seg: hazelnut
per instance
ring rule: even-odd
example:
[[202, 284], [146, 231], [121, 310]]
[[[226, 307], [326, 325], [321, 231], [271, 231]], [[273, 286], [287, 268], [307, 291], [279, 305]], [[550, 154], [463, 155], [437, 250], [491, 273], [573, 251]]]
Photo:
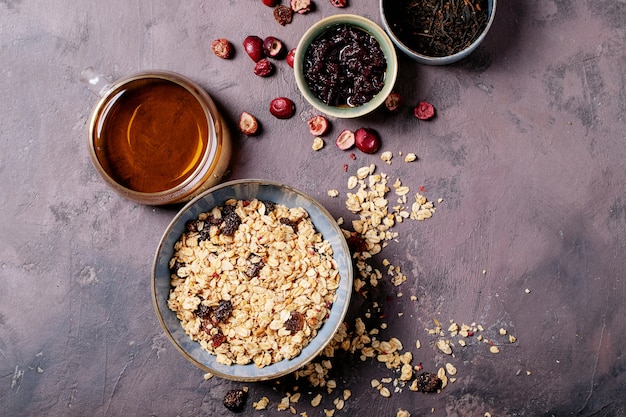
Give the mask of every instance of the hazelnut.
[[254, 73], [258, 76], [265, 77], [269, 76], [273, 73], [274, 69], [273, 65], [269, 60], [264, 58], [264, 59], [259, 60], [256, 64], [254, 68]]
[[228, 59], [232, 57], [233, 52], [233, 48], [231, 43], [227, 39], [223, 38], [220, 38], [213, 41], [211, 45], [212, 50], [215, 55], [223, 59]]
[[328, 121], [325, 116], [321, 115], [317, 115], [310, 118], [307, 123], [308, 123], [310, 133], [314, 136], [323, 136], [327, 132], [329, 125]]
[[257, 119], [254, 116], [247, 112], [242, 112], [240, 116], [239, 123], [239, 127], [242, 133], [249, 136], [253, 136], [258, 132], [259, 126]]
[[273, 36], [269, 36], [264, 39], [263, 44], [263, 50], [266, 56], [271, 58], [280, 59], [285, 55], [286, 49], [282, 41]]
[[293, 101], [288, 98], [284, 97], [280, 97], [273, 99], [270, 103], [270, 113], [274, 116], [279, 119], [287, 119], [291, 117], [295, 114], [295, 105]]
[[376, 131], [370, 128], [359, 128], [355, 133], [355, 144], [358, 149], [365, 153], [371, 154], [375, 153], [379, 150], [381, 143], [380, 139]]
[[244, 49], [248, 55], [254, 62], [258, 62], [260, 60], [264, 58], [263, 44], [263, 40], [259, 37], [254, 35], [250, 35], [245, 38], [243, 42]]
[[337, 147], [342, 150], [347, 150], [351, 148], [355, 145], [355, 134], [351, 130], [345, 129], [338, 136], [335, 142]]

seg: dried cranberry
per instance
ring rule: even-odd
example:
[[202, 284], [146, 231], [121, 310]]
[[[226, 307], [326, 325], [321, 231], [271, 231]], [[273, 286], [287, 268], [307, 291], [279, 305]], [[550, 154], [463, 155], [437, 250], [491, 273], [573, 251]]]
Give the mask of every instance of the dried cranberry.
[[303, 314], [297, 311], [292, 311], [289, 318], [285, 323], [285, 328], [290, 331], [292, 335], [296, 334], [297, 332], [302, 330], [304, 327], [305, 318]]
[[434, 373], [425, 372], [418, 375], [417, 380], [417, 385], [419, 390], [426, 393], [433, 393], [438, 391], [442, 386], [442, 380]]
[[355, 133], [355, 141], [356, 147], [360, 150], [365, 153], [371, 154], [376, 153], [379, 149], [381, 145], [380, 137], [378, 135], [376, 131], [370, 128], [359, 128]]
[[326, 117], [322, 115], [317, 115], [312, 117], [307, 121], [311, 135], [316, 136], [323, 136], [327, 131], [329, 127], [328, 121]]
[[351, 148], [355, 145], [355, 133], [348, 129], [344, 129], [338, 136], [335, 143], [338, 148], [342, 150], [347, 150]]
[[227, 391], [224, 397], [223, 402], [224, 406], [228, 409], [235, 412], [242, 410], [245, 404], [247, 397], [247, 392], [241, 389], [234, 389]]
[[420, 101], [414, 110], [415, 117], [421, 120], [427, 120], [432, 119], [435, 115], [435, 110], [433, 105], [425, 101]]
[[264, 4], [269, 7], [273, 7], [277, 5], [279, 0], [262, 0], [263, 4]]
[[220, 331], [219, 331], [211, 337], [212, 347], [216, 348], [223, 344], [226, 340], [226, 336]]
[[242, 133], [248, 136], [252, 136], [256, 135], [259, 129], [259, 124], [257, 120], [254, 116], [247, 112], [242, 112], [240, 116], [239, 123], [239, 127]]
[[251, 35], [246, 37], [242, 43], [246, 52], [251, 59], [255, 62], [257, 62], [264, 58], [263, 44], [263, 40], [259, 37], [255, 35]]
[[334, 6], [338, 8], [343, 8], [347, 6], [347, 0], [330, 0], [330, 3]]
[[286, 53], [286, 49], [283, 42], [277, 38], [273, 36], [269, 36], [264, 39], [263, 46], [264, 52], [266, 56], [276, 59], [282, 59]]

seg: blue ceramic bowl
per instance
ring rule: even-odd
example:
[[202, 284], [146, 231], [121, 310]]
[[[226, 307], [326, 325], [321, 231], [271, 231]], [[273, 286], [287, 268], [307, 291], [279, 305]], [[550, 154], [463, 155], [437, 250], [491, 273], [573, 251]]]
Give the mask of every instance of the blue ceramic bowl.
[[[262, 180], [249, 179], [227, 182], [215, 187], [198, 196], [184, 207], [180, 211], [168, 226], [160, 242], [154, 261], [152, 275], [152, 294], [157, 316], [166, 334], [175, 347], [190, 361], [203, 370], [223, 378], [240, 381], [260, 381], [272, 379], [291, 373], [313, 360], [326, 346], [332, 339], [343, 320], [348, 308], [353, 284], [352, 260], [347, 244], [342, 232], [333, 217], [318, 203], [308, 196], [288, 186]], [[228, 199], [250, 200], [255, 198], [270, 201], [289, 207], [302, 207], [307, 211], [318, 232], [331, 244], [340, 274], [340, 283], [336, 293], [336, 300], [332, 307], [328, 318], [316, 335], [297, 357], [260, 368], [252, 363], [245, 365], [224, 365], [217, 362], [215, 356], [202, 349], [199, 343], [192, 340], [185, 332], [175, 313], [168, 308], [167, 303], [170, 291], [170, 275], [169, 262], [174, 252], [174, 245], [184, 231], [186, 222], [197, 218], [200, 213], [210, 211], [213, 207], [223, 205]]]

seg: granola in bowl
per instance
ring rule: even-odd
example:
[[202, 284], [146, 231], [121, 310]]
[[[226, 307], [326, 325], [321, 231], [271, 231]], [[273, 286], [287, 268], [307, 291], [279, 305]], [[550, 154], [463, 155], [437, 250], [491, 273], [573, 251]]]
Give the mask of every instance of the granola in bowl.
[[290, 187], [262, 180], [238, 180], [221, 184], [202, 194], [182, 208], [165, 231], [157, 250], [153, 267], [152, 290], [156, 313], [166, 335], [183, 356], [202, 369], [216, 376], [239, 381], [258, 381], [272, 379], [291, 373], [313, 360], [330, 342], [343, 321], [348, 308], [353, 284], [352, 260], [345, 238], [338, 224], [322, 206], [310, 197]]

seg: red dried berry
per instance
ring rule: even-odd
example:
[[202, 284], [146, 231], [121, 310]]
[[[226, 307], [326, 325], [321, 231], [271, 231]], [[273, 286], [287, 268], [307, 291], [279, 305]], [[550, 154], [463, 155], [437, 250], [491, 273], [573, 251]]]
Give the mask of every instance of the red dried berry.
[[335, 7], [339, 8], [343, 8], [347, 6], [347, 0], [330, 0], [330, 3]]
[[352, 160], [356, 160], [356, 156], [353, 152], [352, 154], [351, 152], [350, 157]]
[[263, 59], [259, 60], [256, 64], [254, 68], [254, 72], [257, 76], [266, 77], [271, 75], [274, 71], [274, 67], [272, 63], [267, 59]]
[[311, 9], [311, 0], [290, 0], [291, 9], [295, 12], [299, 14], [304, 14], [308, 13]]
[[355, 134], [351, 130], [345, 129], [338, 136], [336, 140], [336, 145], [339, 149], [343, 150], [347, 150], [351, 148], [355, 145]]
[[259, 126], [257, 119], [254, 116], [247, 112], [242, 112], [239, 121], [239, 127], [242, 133], [249, 136], [253, 136], [258, 132]]
[[355, 141], [356, 147], [360, 150], [365, 153], [371, 154], [375, 153], [379, 150], [381, 143], [380, 139], [376, 131], [370, 128], [359, 128], [355, 133]]
[[280, 97], [273, 99], [270, 103], [270, 113], [277, 118], [282, 119], [287, 119], [291, 117], [295, 114], [295, 105], [293, 101], [288, 98], [284, 97]]
[[285, 55], [286, 49], [283, 42], [277, 38], [273, 36], [269, 36], [264, 39], [263, 45], [263, 49], [266, 56], [272, 58], [277, 59], [281, 59]]
[[327, 132], [329, 125], [328, 121], [326, 117], [322, 115], [317, 115], [310, 118], [307, 123], [308, 123], [310, 133], [314, 136], [323, 136]]
[[230, 59], [233, 53], [233, 48], [231, 43], [226, 39], [224, 38], [220, 38], [213, 41], [211, 45], [212, 50], [215, 55], [223, 59]]
[[219, 332], [215, 334], [211, 337], [212, 346], [215, 348], [219, 347], [222, 344], [226, 341], [226, 337], [221, 331], [217, 331]]
[[273, 7], [277, 5], [278, 4], [278, 0], [262, 0], [263, 4], [269, 7]]
[[282, 26], [289, 24], [292, 22], [293, 11], [290, 7], [281, 5], [277, 5], [274, 9], [273, 15], [276, 21]]
[[243, 42], [244, 49], [250, 58], [255, 62], [257, 62], [265, 57], [263, 49], [263, 40], [259, 37], [255, 35], [250, 35], [245, 38]]
[[294, 62], [296, 50], [295, 47], [288, 52], [286, 57], [286, 61], [289, 66], [293, 68], [294, 66]]
[[391, 113], [397, 113], [399, 110], [402, 104], [402, 96], [397, 92], [391, 92], [385, 101], [385, 106], [387, 110]]
[[435, 115], [435, 110], [433, 105], [425, 101], [420, 101], [414, 110], [415, 117], [421, 120], [427, 120], [432, 119]]

